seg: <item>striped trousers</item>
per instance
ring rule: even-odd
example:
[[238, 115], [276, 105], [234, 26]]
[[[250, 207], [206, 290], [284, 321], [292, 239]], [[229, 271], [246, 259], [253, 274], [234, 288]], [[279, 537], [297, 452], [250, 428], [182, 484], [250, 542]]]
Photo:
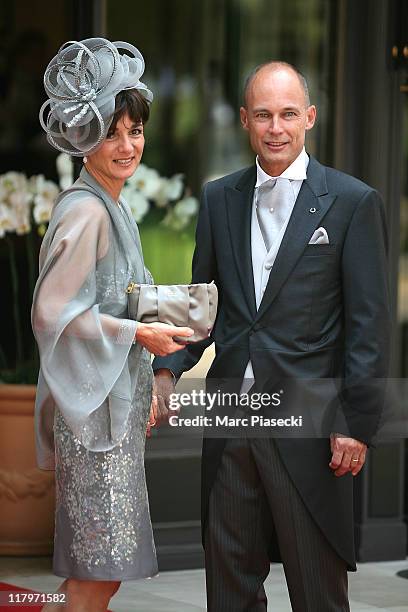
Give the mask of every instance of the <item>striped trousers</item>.
[[287, 472], [273, 439], [262, 438], [258, 439], [228, 439], [211, 493], [204, 539], [208, 612], [264, 612], [267, 608], [267, 600], [263, 585], [270, 568], [268, 549], [272, 537], [276, 537], [282, 560], [293, 612], [349, 612], [347, 570], [347, 564], [333, 549], [311, 516]]

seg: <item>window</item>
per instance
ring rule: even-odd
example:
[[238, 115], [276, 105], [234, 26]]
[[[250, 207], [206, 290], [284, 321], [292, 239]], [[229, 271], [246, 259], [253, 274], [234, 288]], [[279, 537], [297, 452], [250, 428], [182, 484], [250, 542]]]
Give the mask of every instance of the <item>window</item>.
[[[111, 40], [125, 40], [139, 48], [147, 62], [143, 79], [154, 92], [155, 97], [146, 131], [146, 144], [143, 162], [167, 176], [182, 172], [197, 198], [203, 183], [253, 163], [254, 158], [239, 122], [241, 95], [246, 76], [255, 66], [270, 59], [278, 59], [292, 63], [305, 74], [309, 82], [312, 100], [318, 106], [318, 122], [307, 138], [307, 150], [324, 162], [331, 162], [332, 125], [334, 98], [333, 85], [335, 76], [334, 59], [335, 47], [333, 3], [322, 0], [303, 1], [269, 0], [178, 0], [121, 1], [119, 10], [116, 0], [106, 0], [106, 36]], [[167, 235], [167, 243], [157, 237], [141, 223], [141, 235], [146, 262], [159, 282], [189, 281], [194, 229], [193, 224], [180, 240]], [[176, 263], [163, 256], [173, 241], [173, 254], [180, 256]]]

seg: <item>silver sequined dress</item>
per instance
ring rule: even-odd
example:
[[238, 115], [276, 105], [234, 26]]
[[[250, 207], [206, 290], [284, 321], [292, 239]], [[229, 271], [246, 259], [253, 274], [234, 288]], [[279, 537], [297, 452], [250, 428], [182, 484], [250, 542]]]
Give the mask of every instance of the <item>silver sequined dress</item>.
[[35, 419], [38, 465], [44, 469], [55, 469], [57, 490], [54, 557], [54, 572], [59, 576], [82, 579], [119, 581], [150, 577], [158, 573], [147, 494], [144, 465], [145, 436], [152, 391], [152, 372], [149, 353], [139, 344], [133, 342], [138, 324], [129, 318], [126, 289], [130, 281], [151, 283], [152, 279], [145, 269], [137, 226], [125, 201], [120, 200], [121, 208], [83, 167], [79, 179], [71, 189], [63, 193], [55, 205], [40, 252], [40, 272], [33, 299], [32, 322], [40, 353], [41, 366], [37, 388]]
[[150, 519], [144, 467], [145, 434], [150, 404], [152, 384], [152, 373], [149, 356], [145, 353], [139, 372], [137, 391], [132, 407], [128, 430], [122, 442], [112, 450], [104, 453], [88, 451], [72, 433], [65, 423], [61, 413], [57, 411], [55, 416], [54, 431], [56, 458], [56, 480], [57, 490], [54, 559], [54, 574], [65, 577], [96, 580], [128, 580], [154, 576], [157, 572], [156, 556]]

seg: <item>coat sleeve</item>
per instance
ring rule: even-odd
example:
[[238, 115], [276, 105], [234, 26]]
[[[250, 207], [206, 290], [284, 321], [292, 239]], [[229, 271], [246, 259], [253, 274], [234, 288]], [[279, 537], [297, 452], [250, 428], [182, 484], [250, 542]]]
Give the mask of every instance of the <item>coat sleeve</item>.
[[[217, 280], [215, 253], [214, 253], [211, 223], [208, 205], [208, 184], [204, 186], [201, 197], [201, 202], [196, 231], [196, 243], [193, 257], [192, 268], [192, 283], [211, 283], [213, 280], [218, 287]], [[210, 337], [197, 343], [189, 345], [186, 349], [167, 357], [156, 357], [153, 362], [153, 368], [155, 371], [161, 368], [166, 368], [171, 370], [178, 379], [183, 372], [192, 368], [200, 359], [205, 349], [213, 343]]]
[[370, 443], [377, 430], [385, 405], [385, 395], [389, 368], [390, 346], [390, 326], [391, 322], [387, 273], [387, 238], [384, 207], [379, 194], [373, 190], [367, 190], [358, 203], [347, 231], [343, 249], [342, 262], [342, 276], [345, 334], [345, 355], [342, 405], [349, 431], [349, 435], [366, 443]]

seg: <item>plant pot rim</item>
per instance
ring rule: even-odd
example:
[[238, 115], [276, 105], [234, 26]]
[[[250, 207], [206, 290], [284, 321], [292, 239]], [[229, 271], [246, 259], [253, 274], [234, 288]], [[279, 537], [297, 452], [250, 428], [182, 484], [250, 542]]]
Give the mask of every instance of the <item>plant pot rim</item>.
[[0, 415], [3, 416], [9, 415], [14, 416], [34, 416], [34, 404], [36, 393], [36, 385], [4, 384], [0, 384]]
[[7, 383], [0, 383], [0, 394], [2, 398], [19, 398], [23, 399], [29, 397], [35, 397], [36, 389], [36, 385], [32, 384], [20, 384], [16, 383], [12, 384]]

